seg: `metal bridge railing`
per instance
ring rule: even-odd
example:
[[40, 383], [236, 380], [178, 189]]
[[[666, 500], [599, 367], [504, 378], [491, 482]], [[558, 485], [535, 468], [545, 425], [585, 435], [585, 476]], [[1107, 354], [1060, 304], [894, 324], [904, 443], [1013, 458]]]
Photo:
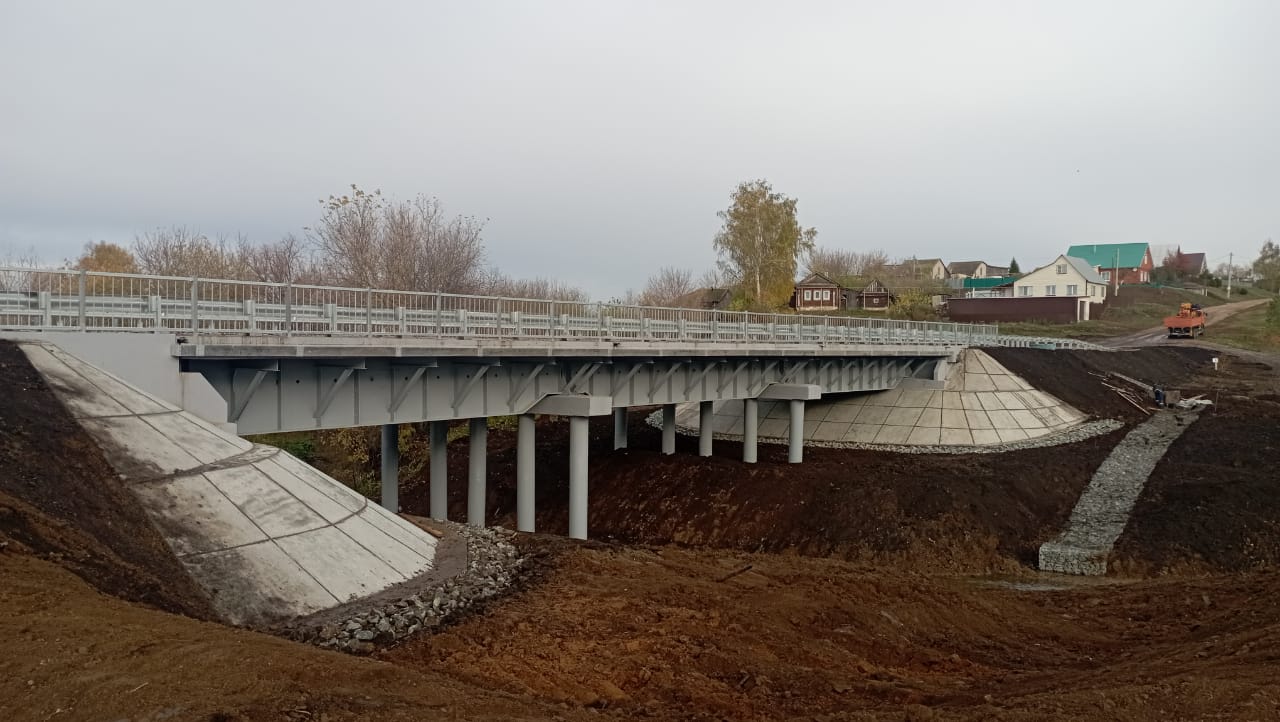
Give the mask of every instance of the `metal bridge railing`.
[[612, 340], [797, 344], [996, 345], [1005, 340], [994, 325], [651, 307], [422, 292], [395, 291], [226, 280], [6, 267], [0, 266], [0, 330], [57, 329], [251, 335], [433, 337], [520, 339], [588, 338]]

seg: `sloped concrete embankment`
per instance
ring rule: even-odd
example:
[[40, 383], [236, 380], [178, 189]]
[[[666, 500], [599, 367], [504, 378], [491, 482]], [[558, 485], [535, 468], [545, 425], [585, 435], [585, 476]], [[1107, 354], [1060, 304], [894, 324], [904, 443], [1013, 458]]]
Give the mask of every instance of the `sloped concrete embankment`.
[[1106, 575], [1111, 550], [1128, 522], [1132, 510], [1154, 468], [1173, 442], [1180, 437], [1195, 416], [1195, 412], [1181, 413], [1161, 411], [1126, 435], [1097, 470], [1074, 508], [1065, 531], [1053, 540], [1042, 545], [1039, 551], [1039, 566], [1040, 570], [1081, 575]]
[[[1087, 415], [1018, 377], [981, 349], [966, 349], [949, 368], [945, 380], [902, 379], [896, 388], [878, 392], [836, 395], [806, 404], [803, 431], [806, 444], [843, 448], [859, 448], [918, 453], [963, 453], [1005, 451], [1078, 441], [1112, 431], [1121, 425], [1106, 419], [1086, 423]], [[766, 443], [783, 443], [789, 438], [789, 414], [786, 402], [761, 401], [759, 406], [758, 439]], [[713, 429], [717, 438], [741, 440], [743, 431], [743, 411], [741, 401], [717, 402], [713, 408]], [[682, 404], [677, 411], [677, 430], [696, 435], [700, 426], [698, 404]], [[653, 414], [649, 423], [660, 426], [660, 414]]]
[[23, 343], [22, 350], [75, 419], [90, 434], [188, 572], [209, 597], [217, 614], [233, 624], [266, 626], [343, 605], [421, 577], [437, 566], [437, 538], [369, 501], [351, 489], [284, 452], [251, 443], [145, 393], [51, 345]]

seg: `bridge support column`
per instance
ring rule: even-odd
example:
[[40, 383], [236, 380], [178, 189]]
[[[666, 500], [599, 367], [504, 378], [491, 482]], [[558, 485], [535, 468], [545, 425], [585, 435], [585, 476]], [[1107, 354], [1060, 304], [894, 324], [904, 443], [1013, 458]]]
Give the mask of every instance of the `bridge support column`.
[[487, 441], [488, 429], [486, 417], [470, 418], [469, 427], [469, 462], [467, 523], [472, 526], [485, 527], [487, 459]]
[[706, 457], [712, 456], [714, 427], [713, 418], [713, 401], [700, 401], [699, 406], [699, 456]]
[[627, 407], [617, 407], [613, 409], [614, 435], [614, 450], [625, 449], [628, 447]]
[[788, 454], [788, 462], [794, 464], [801, 463], [803, 459], [804, 419], [804, 410], [805, 404], [804, 400], [792, 399], [790, 403], [790, 420]]
[[743, 399], [743, 417], [744, 421], [743, 434], [743, 462], [748, 463], [757, 463], [758, 401], [753, 398]]
[[664, 404], [662, 408], [662, 454], [671, 455], [675, 453], [676, 428], [676, 404]]
[[433, 519], [446, 520], [448, 513], [447, 443], [448, 437], [448, 421], [431, 421], [429, 425], [430, 481], [430, 515]]
[[518, 417], [517, 444], [517, 530], [523, 532], [535, 532], [535, 416], [531, 414], [523, 414]]
[[589, 416], [574, 416], [569, 418], [570, 430], [570, 464], [569, 537], [577, 539], [586, 539], [588, 526], [587, 512], [588, 504], [588, 432]]
[[393, 513], [399, 513], [398, 492], [398, 472], [400, 452], [399, 445], [399, 424], [386, 424], [381, 427], [381, 503], [384, 508]]

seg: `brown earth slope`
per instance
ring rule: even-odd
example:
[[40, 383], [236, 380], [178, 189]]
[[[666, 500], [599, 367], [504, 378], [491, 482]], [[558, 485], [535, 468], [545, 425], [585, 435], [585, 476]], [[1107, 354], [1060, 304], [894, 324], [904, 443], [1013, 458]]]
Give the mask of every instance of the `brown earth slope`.
[[186, 572], [116, 474], [94, 442], [86, 435], [14, 343], [0, 340], [0, 470], [0, 535], [59, 562], [105, 593], [202, 618], [214, 616], [205, 596]]

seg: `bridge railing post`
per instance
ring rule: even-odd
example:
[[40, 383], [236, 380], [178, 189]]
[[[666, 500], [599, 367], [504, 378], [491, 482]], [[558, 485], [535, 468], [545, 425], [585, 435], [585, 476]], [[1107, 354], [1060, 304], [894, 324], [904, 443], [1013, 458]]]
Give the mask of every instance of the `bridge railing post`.
[[373, 335], [373, 303], [372, 305], [373, 292], [371, 288], [366, 288], [366, 335], [370, 337]]
[[198, 309], [199, 301], [199, 279], [192, 277], [191, 282], [190, 302], [191, 304], [190, 312], [191, 332], [196, 334], [199, 329], [199, 313]]
[[87, 271], [81, 270], [79, 274], [78, 283], [78, 296], [79, 300], [78, 307], [78, 323], [80, 330], [86, 330], [86, 298], [87, 276]]

